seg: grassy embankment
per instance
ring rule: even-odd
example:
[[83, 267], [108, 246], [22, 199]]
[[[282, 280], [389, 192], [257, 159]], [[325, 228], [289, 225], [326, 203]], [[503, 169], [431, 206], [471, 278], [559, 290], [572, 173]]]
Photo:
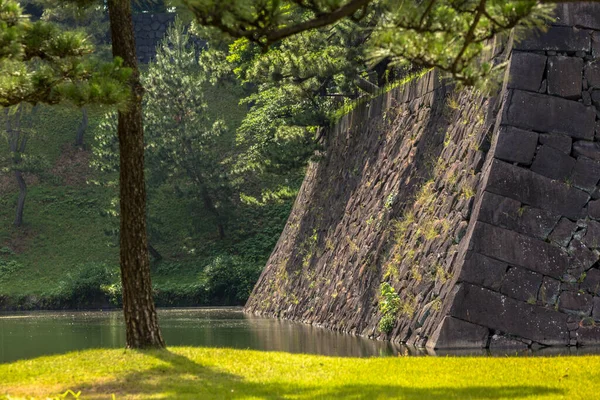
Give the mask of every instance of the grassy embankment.
[[[80, 111], [61, 107], [45, 107], [38, 111], [33, 135], [28, 144], [28, 153], [45, 156], [50, 167], [42, 173], [28, 178], [29, 185], [24, 215], [25, 225], [20, 228], [12, 227], [18, 190], [10, 174], [0, 174], [0, 308], [92, 307], [103, 304], [89, 301], [100, 282], [119, 282], [116, 274], [102, 272], [103, 265], [116, 272], [118, 263], [118, 240], [114, 233], [118, 220], [105, 214], [118, 194], [116, 188], [88, 184], [93, 180], [108, 180], [89, 167], [90, 150], [83, 151], [72, 146], [81, 116]], [[153, 264], [153, 279], [157, 292], [157, 301], [163, 305], [198, 305], [202, 298], [199, 273], [218, 255], [252, 254], [256, 266], [265, 262], [283, 227], [291, 204], [278, 204], [261, 209], [241, 207], [227, 238], [219, 241], [214, 225], [203, 222], [203, 210], [185, 198], [178, 197], [174, 189], [167, 184], [157, 190], [149, 205], [153, 218], [161, 222], [162, 235], [151, 244], [162, 253], [163, 261]], [[238, 104], [241, 94], [239, 87], [228, 85], [224, 87], [208, 87], [205, 95], [211, 115], [225, 120], [231, 131], [225, 138], [234, 146], [234, 131], [245, 115], [246, 107]], [[104, 110], [89, 110], [89, 127], [84, 139], [88, 150], [93, 143], [93, 136], [104, 114]], [[0, 142], [0, 158], [8, 154], [5, 140]], [[117, 285], [112, 292], [119, 292]]]
[[538, 358], [534, 357], [507, 358], [432, 358], [341, 358], [268, 352], [184, 347], [162, 352], [154, 351], [141, 352], [120, 350], [93, 350], [21, 361], [9, 364], [0, 364], [0, 398], [46, 398], [64, 393], [68, 390], [81, 391], [80, 399], [110, 399], [114, 393], [116, 399], [127, 398], [195, 399], [222, 398], [259, 399], [267, 398], [288, 399], [326, 398], [337, 399], [493, 399], [592, 399], [598, 397], [598, 383], [600, 379], [600, 356]]

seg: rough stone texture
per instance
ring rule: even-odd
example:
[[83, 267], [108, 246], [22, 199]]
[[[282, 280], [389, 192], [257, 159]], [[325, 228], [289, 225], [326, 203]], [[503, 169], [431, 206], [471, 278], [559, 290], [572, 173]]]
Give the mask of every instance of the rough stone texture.
[[461, 273], [460, 280], [495, 290], [499, 290], [501, 286], [507, 270], [508, 264], [485, 256], [481, 254], [470, 252], [466, 257]]
[[573, 153], [576, 157], [583, 156], [593, 160], [600, 161], [600, 142], [580, 141], [576, 141], [573, 146]]
[[565, 181], [570, 177], [577, 160], [569, 156], [559, 150], [549, 146], [542, 145], [537, 154], [531, 168], [532, 171], [549, 178], [558, 180]]
[[566, 98], [577, 99], [581, 97], [582, 89], [583, 59], [576, 57], [554, 56], [548, 58], [547, 83], [547, 88], [548, 94], [561, 96]]
[[[514, 51], [503, 88], [492, 98], [468, 90], [456, 92], [432, 73], [358, 107], [328, 131], [326, 149], [319, 162], [311, 164], [287, 224], [247, 304], [247, 312], [301, 321], [345, 332], [435, 348], [525, 346], [534, 350], [546, 345], [568, 346], [600, 344], [600, 329], [589, 322], [600, 318], [600, 207], [600, 95], [596, 57], [600, 57], [600, 13], [597, 5], [561, 4], [557, 24], [544, 33], [533, 34], [521, 42], [505, 48], [501, 58]], [[379, 288], [382, 282], [389, 282], [399, 295], [400, 306], [392, 332], [380, 333]]]
[[[593, 269], [588, 270], [584, 279], [581, 285], [581, 289], [586, 291], [596, 296], [600, 295], [600, 270], [595, 268], [591, 268]], [[597, 311], [600, 313], [600, 307]]]
[[579, 292], [565, 291], [560, 294], [559, 300], [559, 310], [564, 311], [568, 313], [573, 313], [579, 315], [586, 316], [591, 314], [592, 304], [592, 296]]
[[517, 167], [494, 159], [492, 164], [486, 189], [493, 193], [512, 198], [521, 202], [577, 220], [580, 215], [582, 207], [586, 205], [589, 199], [588, 194], [563, 182], [558, 182], [534, 173], [530, 170]]
[[450, 315], [470, 322], [515, 335], [547, 345], [567, 345], [569, 341], [569, 335], [566, 327], [567, 315], [556, 311], [514, 300], [494, 291], [464, 283], [459, 289], [450, 311]]
[[[474, 348], [476, 347], [483, 348], [487, 347], [489, 333], [489, 329], [479, 325], [474, 324], [448, 316], [445, 317], [440, 326], [432, 336], [429, 342], [429, 347], [434, 348], [456, 349], [465, 348]], [[460, 340], [455, 339], [458, 336]]]
[[521, 163], [528, 165], [532, 162], [538, 143], [538, 134], [533, 132], [511, 127], [503, 127], [503, 134], [498, 136], [498, 141], [496, 147], [496, 157], [505, 161]]
[[512, 96], [512, 100], [507, 115], [507, 123], [521, 128], [569, 135], [575, 138], [580, 138], [592, 140], [595, 133], [596, 112], [593, 107], [587, 107], [578, 102], [551, 96], [515, 90]]
[[562, 4], [557, 5], [556, 14], [558, 23], [562, 25], [570, 25], [585, 28], [589, 28], [597, 30], [600, 30], [600, 4], [593, 2], [580, 2], [582, 3]]
[[538, 292], [542, 283], [543, 276], [539, 274], [518, 267], [514, 267], [509, 269], [501, 288], [500, 292], [514, 299], [536, 304]]
[[[572, 139], [568, 136], [559, 135], [553, 134], [539, 134], [539, 143], [543, 145], [549, 146], [561, 151], [566, 154], [570, 154], [572, 147]], [[502, 158], [497, 156], [496, 156], [496, 158]]]
[[550, 241], [563, 247], [567, 247], [570, 242], [577, 227], [575, 223], [566, 218], [561, 218], [559, 222], [556, 226], [552, 232], [549, 237]]
[[535, 51], [551, 51], [570, 52], [581, 51], [590, 52], [591, 42], [589, 33], [584, 30], [571, 27], [555, 26], [550, 28], [545, 32], [536, 32], [532, 33], [524, 40], [515, 43], [514, 50]]
[[514, 52], [512, 56], [510, 75], [508, 83], [508, 87], [511, 88], [537, 92], [540, 90], [540, 82], [542, 81], [546, 67], [547, 58], [546, 56], [534, 53], [522, 52]]
[[600, 64], [597, 60], [586, 64], [584, 72], [586, 80], [587, 85], [591, 88], [600, 89]]
[[538, 300], [542, 305], [553, 306], [557, 303], [560, 290], [561, 282], [557, 280], [553, 279], [549, 277], [544, 277], [540, 288], [538, 292]]
[[[383, 95], [371, 103], [362, 105], [341, 120], [328, 134], [327, 151], [320, 162], [311, 164], [285, 229], [246, 307], [246, 311], [308, 322], [338, 330], [372, 336], [383, 336], [377, 328], [380, 317], [377, 304], [379, 285], [386, 279], [395, 287], [401, 298], [402, 312], [389, 338], [422, 345], [439, 327], [444, 315], [442, 306], [459, 274], [457, 258], [460, 244], [468, 241], [469, 234], [466, 230], [482, 175], [481, 161], [486, 155], [480, 151], [500, 111], [493, 101], [468, 90], [454, 95], [459, 107], [450, 108], [446, 99], [451, 94], [451, 88], [445, 88], [433, 72], [420, 79]], [[492, 261], [484, 264], [502, 276], [507, 269]], [[464, 124], [465, 120], [482, 122], [476, 125]], [[493, 287], [499, 286], [484, 276]]]
[[570, 181], [576, 187], [591, 193], [595, 190], [600, 179], [600, 162], [581, 156], [578, 159], [572, 171], [572, 175]]

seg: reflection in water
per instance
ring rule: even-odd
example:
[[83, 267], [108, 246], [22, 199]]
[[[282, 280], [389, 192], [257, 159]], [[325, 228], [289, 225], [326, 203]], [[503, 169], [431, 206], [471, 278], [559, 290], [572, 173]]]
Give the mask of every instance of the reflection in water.
[[[203, 308], [199, 309], [179, 309], [159, 310], [159, 317], [165, 339], [170, 346], [193, 346], [222, 347], [330, 355], [361, 357], [395, 355], [400, 350], [391, 343], [371, 340], [332, 332], [325, 329], [279, 320], [245, 315], [240, 308]], [[37, 312], [0, 314], [0, 363], [16, 360], [91, 348], [117, 348], [125, 345], [122, 311], [66, 311], [62, 312]]]
[[[191, 346], [222, 347], [316, 354], [335, 356], [368, 357], [377, 356], [437, 355], [430, 351], [418, 350], [385, 342], [336, 333], [325, 329], [287, 321], [245, 315], [240, 308], [203, 308], [199, 309], [179, 309], [159, 310], [159, 317], [165, 339], [170, 346]], [[16, 360], [91, 348], [123, 348], [125, 341], [122, 311], [92, 311], [86, 312], [66, 311], [62, 312], [37, 312], [0, 314], [0, 363]], [[488, 355], [502, 356], [509, 355], [531, 355], [531, 352], [518, 352], [504, 349], [495, 351], [473, 350], [436, 352], [440, 355], [475, 356]], [[562, 355], [600, 352], [597, 348], [585, 349], [550, 348], [532, 353], [536, 355]]]

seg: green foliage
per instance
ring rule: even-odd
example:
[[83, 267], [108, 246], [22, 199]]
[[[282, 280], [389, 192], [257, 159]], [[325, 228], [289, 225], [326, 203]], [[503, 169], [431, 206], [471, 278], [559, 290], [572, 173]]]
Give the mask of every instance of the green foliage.
[[414, 65], [427, 68], [436, 67], [452, 74], [458, 81], [472, 85], [492, 76], [499, 69], [492, 62], [482, 62], [480, 56], [489, 49], [489, 41], [498, 35], [510, 32], [514, 27], [518, 30], [541, 27], [548, 21], [552, 7], [535, 0], [467, 0], [463, 1], [445, 0], [426, 1], [372, 0], [267, 1], [259, 0], [241, 2], [236, 0], [225, 1], [185, 0], [184, 2], [194, 13], [199, 23], [217, 28], [236, 38], [244, 38], [254, 42], [264, 48], [284, 42], [297, 35], [331, 26], [335, 27], [346, 20], [364, 21], [375, 15], [374, 22], [368, 25], [369, 36], [368, 41], [370, 60], [375, 63], [385, 60], [393, 64]]
[[372, 56], [373, 60], [388, 59], [398, 64], [414, 63], [427, 68], [434, 67], [450, 73], [458, 80], [468, 85], [472, 85], [493, 75], [499, 67], [490, 61], [482, 61], [480, 56], [490, 49], [490, 40], [502, 33], [507, 33], [515, 27], [519, 29], [541, 27], [547, 22], [552, 8], [533, 0], [497, 0], [493, 1], [473, 0], [458, 2], [450, 0], [440, 0], [433, 2], [402, 2], [391, 0], [384, 3], [386, 7], [386, 19], [374, 30]]
[[25, 102], [36, 104], [40, 102], [54, 104], [68, 100], [80, 105], [90, 103], [110, 104], [123, 106], [129, 98], [129, 90], [127, 83], [132, 71], [122, 67], [122, 61], [117, 59], [108, 64], [95, 61], [89, 57], [94, 48], [87, 39], [84, 32], [63, 30], [57, 26], [42, 20], [33, 22], [23, 15], [21, 6], [13, 0], [0, 0], [0, 106], [6, 107]]
[[14, 274], [22, 270], [23, 266], [16, 260], [0, 258], [0, 282], [5, 280], [10, 277], [10, 275]]
[[379, 310], [382, 316], [378, 324], [379, 329], [382, 333], [389, 334], [392, 330], [395, 324], [397, 315], [400, 309], [400, 299], [394, 288], [389, 283], [385, 282], [380, 285], [380, 293]]
[[211, 263], [206, 266], [201, 274], [201, 281], [204, 286], [211, 304], [220, 304], [224, 305], [243, 304], [248, 298], [262, 270], [262, 265], [253, 264], [242, 258], [237, 256], [217, 256]]
[[116, 301], [114, 286], [118, 285], [119, 277], [119, 272], [117, 267], [109, 265], [105, 263], [88, 263], [77, 267], [66, 275], [57, 288], [53, 290], [51, 296], [56, 304], [73, 308], [82, 308], [98, 306], [103, 304], [107, 296]]

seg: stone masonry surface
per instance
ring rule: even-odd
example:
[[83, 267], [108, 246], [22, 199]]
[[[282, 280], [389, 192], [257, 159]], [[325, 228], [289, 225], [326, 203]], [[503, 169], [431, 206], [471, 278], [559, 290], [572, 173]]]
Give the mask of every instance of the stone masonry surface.
[[[495, 43], [489, 57], [509, 60], [505, 82], [495, 97], [468, 90], [457, 91], [433, 71], [354, 110], [329, 131], [326, 151], [319, 162], [311, 164], [289, 220], [246, 306], [247, 312], [306, 322], [340, 331], [433, 348], [511, 347], [536, 349], [546, 346], [581, 346], [600, 345], [600, 90], [600, 3], [589, 2], [558, 4], [555, 23], [544, 33], [534, 33], [520, 42]], [[401, 300], [394, 327], [387, 335], [379, 331], [379, 285], [388, 281]]]

